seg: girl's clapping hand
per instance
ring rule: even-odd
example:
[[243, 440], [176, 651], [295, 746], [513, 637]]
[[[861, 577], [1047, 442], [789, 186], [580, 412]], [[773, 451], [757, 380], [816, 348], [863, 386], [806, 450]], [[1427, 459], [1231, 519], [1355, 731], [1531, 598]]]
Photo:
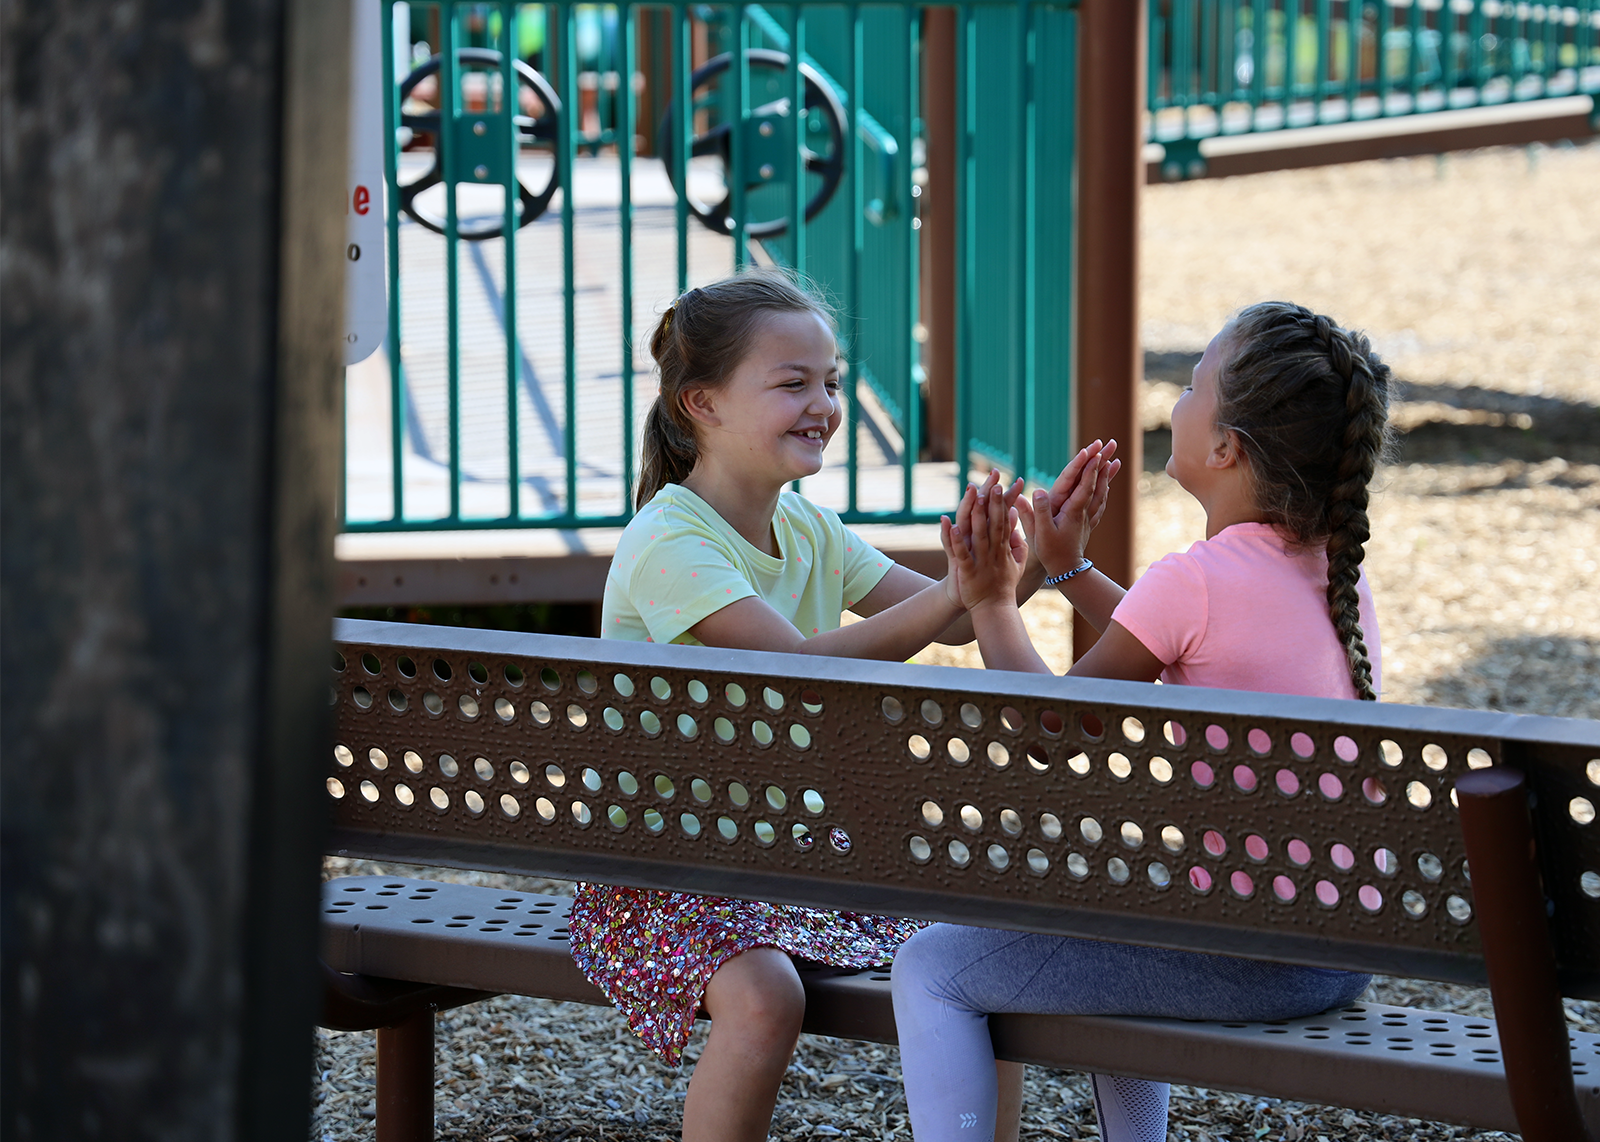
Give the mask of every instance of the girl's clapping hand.
[[1031, 504], [1024, 500], [1017, 501], [1021, 524], [1035, 555], [1050, 574], [1058, 574], [1072, 569], [1082, 562], [1085, 547], [1092, 532], [1104, 516], [1111, 483], [1121, 468], [1121, 461], [1116, 458], [1117, 442], [1113, 440], [1103, 444], [1097, 440], [1080, 451], [1061, 472], [1051, 490], [1036, 490]]
[[955, 571], [962, 603], [971, 611], [993, 603], [1015, 608], [1017, 587], [1027, 555], [1027, 549], [1017, 528], [1018, 510], [1010, 501], [1015, 497], [997, 489], [980, 497], [978, 490], [970, 485], [960, 504], [954, 524], [945, 516], [941, 522], [941, 537], [948, 558]]

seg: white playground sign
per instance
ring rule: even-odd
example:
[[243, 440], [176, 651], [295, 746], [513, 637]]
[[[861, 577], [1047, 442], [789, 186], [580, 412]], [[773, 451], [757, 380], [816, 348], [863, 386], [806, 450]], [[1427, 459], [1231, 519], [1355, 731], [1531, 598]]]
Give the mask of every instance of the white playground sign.
[[346, 248], [342, 253], [346, 268], [344, 365], [349, 366], [368, 358], [383, 342], [387, 331], [383, 127], [381, 0], [352, 0], [352, 42]]

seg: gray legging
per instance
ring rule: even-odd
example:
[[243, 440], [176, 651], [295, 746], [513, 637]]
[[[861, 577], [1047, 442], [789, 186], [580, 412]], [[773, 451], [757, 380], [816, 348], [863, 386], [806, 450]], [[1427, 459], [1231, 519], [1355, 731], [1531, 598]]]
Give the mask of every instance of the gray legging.
[[[1366, 989], [1371, 976], [1213, 955], [939, 923], [918, 933], [899, 949], [893, 964], [893, 997], [909, 1111], [916, 1142], [988, 1142], [993, 1135], [997, 1098], [993, 1051], [987, 1025], [987, 1013], [1094, 1014], [1258, 1021], [1299, 1017], [1351, 1002]], [[1167, 1084], [1095, 1075], [1094, 1089], [1103, 1142], [1166, 1138]]]

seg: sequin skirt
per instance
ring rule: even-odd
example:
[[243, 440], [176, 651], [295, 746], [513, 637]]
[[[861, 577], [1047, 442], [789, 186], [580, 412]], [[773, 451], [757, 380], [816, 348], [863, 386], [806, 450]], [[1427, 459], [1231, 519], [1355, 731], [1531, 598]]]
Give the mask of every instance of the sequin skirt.
[[724, 961], [755, 947], [774, 947], [796, 957], [840, 967], [865, 967], [890, 963], [898, 946], [926, 924], [920, 921], [681, 893], [579, 883], [571, 916], [571, 945], [574, 959], [587, 978], [603, 990], [645, 1045], [670, 1065], [678, 1065], [712, 974]]

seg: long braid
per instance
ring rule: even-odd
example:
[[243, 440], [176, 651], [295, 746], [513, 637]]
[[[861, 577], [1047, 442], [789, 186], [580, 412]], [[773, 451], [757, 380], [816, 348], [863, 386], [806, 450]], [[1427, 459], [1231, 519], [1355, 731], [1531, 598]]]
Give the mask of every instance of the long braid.
[[1328, 574], [1327, 596], [1332, 620], [1345, 651], [1358, 698], [1375, 702], [1371, 662], [1360, 623], [1358, 580], [1370, 529], [1368, 514], [1369, 488], [1383, 446], [1386, 411], [1387, 375], [1383, 384], [1385, 395], [1379, 394], [1366, 337], [1336, 328], [1326, 317], [1316, 317], [1317, 335], [1327, 348], [1330, 362], [1346, 385], [1345, 409], [1347, 416], [1336, 480], [1328, 499], [1329, 534], [1327, 542]]
[[1346, 655], [1354, 689], [1359, 699], [1376, 700], [1372, 666], [1360, 620], [1358, 579], [1371, 529], [1367, 513], [1370, 482], [1386, 447], [1390, 371], [1372, 351], [1366, 336], [1342, 329], [1326, 317], [1289, 303], [1267, 301], [1242, 310], [1230, 324], [1227, 354], [1219, 380], [1217, 426], [1234, 434], [1247, 459], [1254, 499], [1265, 519], [1298, 544], [1325, 546], [1328, 562], [1327, 598], [1330, 617]]

